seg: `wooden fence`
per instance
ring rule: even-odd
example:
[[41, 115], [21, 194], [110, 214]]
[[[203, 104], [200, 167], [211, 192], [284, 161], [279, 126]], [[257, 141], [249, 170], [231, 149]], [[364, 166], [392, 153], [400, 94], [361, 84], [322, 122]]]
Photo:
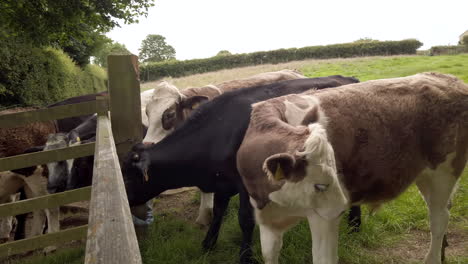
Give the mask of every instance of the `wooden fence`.
[[11, 242], [0, 245], [0, 259], [20, 253], [49, 246], [58, 245], [68, 241], [87, 238], [85, 263], [141, 263], [141, 259], [120, 168], [118, 156], [127, 152], [134, 143], [141, 141], [142, 137], [139, 77], [137, 57], [132, 55], [108, 56], [109, 96], [98, 98], [94, 101], [12, 114], [0, 116], [0, 128], [16, 127], [32, 122], [53, 120], [98, 113], [96, 143], [91, 143], [60, 149], [20, 155], [0, 159], [0, 172], [20, 168], [91, 155], [95, 155], [92, 186], [78, 189], [0, 205], [0, 217], [21, 214], [47, 208], [54, 208], [71, 203], [90, 199], [89, 218], [88, 225], [76, 227], [30, 238]]

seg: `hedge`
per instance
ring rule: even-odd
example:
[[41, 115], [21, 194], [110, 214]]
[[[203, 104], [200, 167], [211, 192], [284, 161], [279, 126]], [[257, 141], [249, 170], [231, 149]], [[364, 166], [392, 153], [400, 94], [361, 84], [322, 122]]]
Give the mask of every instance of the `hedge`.
[[429, 51], [429, 55], [433, 56], [436, 55], [453, 55], [457, 54], [464, 53], [468, 52], [468, 45], [455, 45], [453, 46], [433, 46]]
[[29, 44], [15, 39], [9, 39], [0, 43], [0, 104], [3, 108], [15, 105], [24, 106], [42, 106], [71, 97], [95, 92], [103, 90], [106, 86], [106, 74], [104, 70], [93, 65], [89, 65], [82, 69], [77, 66], [68, 56], [61, 51], [50, 47], [42, 48], [33, 47]]
[[312, 46], [300, 48], [281, 49], [269, 51], [265, 51], [250, 53], [219, 56], [203, 59], [197, 59], [181, 61], [176, 60], [144, 64], [140, 66], [140, 79], [143, 81], [150, 81], [159, 79], [165, 77], [180, 77], [198, 73], [255, 65], [262, 64], [273, 64], [291, 61], [309, 59], [314, 58], [318, 59], [339, 58], [366, 56], [409, 54], [415, 54], [417, 49], [423, 44], [414, 38], [400, 41], [381, 41], [338, 44], [323, 46]]

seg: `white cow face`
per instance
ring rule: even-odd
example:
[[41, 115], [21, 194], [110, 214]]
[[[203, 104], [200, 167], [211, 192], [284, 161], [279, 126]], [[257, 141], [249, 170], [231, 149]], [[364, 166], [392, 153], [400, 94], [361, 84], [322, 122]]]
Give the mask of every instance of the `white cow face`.
[[296, 153], [292, 155], [288, 153], [281, 153], [270, 156], [265, 161], [263, 167], [270, 180], [274, 182], [283, 181], [284, 183], [280, 190], [270, 193], [269, 198], [281, 206], [302, 209], [311, 209], [315, 211], [324, 219], [333, 219], [339, 216], [342, 212], [348, 208], [348, 201], [342, 189], [338, 180], [334, 154], [333, 150], [327, 139], [325, 129], [319, 124], [316, 123], [309, 126], [310, 134], [304, 145], [304, 151]]
[[[61, 161], [53, 162], [47, 164], [48, 172], [48, 178], [47, 189], [49, 193], [53, 193], [65, 191], [67, 187], [67, 184], [70, 180], [71, 176], [71, 172], [73, 165], [74, 159], [70, 159]], [[68, 134], [63, 133], [51, 134], [48, 137], [44, 150], [52, 150], [80, 144], [79, 138], [76, 132], [73, 131]]]
[[157, 143], [173, 131], [175, 127], [171, 124], [177, 119], [177, 105], [181, 102], [184, 97], [176, 87], [166, 82], [161, 82], [154, 90], [152, 98], [146, 105], [146, 114], [148, 117], [148, 129], [147, 134], [143, 141], [144, 142], [153, 143]]
[[144, 126], [148, 127], [148, 118], [146, 112], [146, 105], [151, 101], [154, 91], [154, 89], [150, 89], [150, 90], [143, 91], [140, 95], [141, 99], [141, 108], [142, 122]]

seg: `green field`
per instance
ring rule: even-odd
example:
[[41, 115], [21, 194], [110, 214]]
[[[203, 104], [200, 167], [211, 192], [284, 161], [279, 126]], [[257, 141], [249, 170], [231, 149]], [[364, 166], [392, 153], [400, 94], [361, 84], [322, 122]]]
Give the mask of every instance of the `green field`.
[[[372, 217], [364, 207], [362, 229], [360, 233], [348, 235], [346, 221], [342, 221], [339, 246], [340, 263], [352, 264], [403, 263], [421, 263], [429, 247], [430, 238], [426, 207], [416, 188], [413, 186], [399, 198], [387, 204]], [[202, 251], [201, 244], [205, 231], [195, 226], [194, 222], [180, 216], [186, 208], [174, 208], [156, 212], [156, 220], [146, 241], [141, 243], [141, 250], [144, 263], [183, 264], [188, 263], [199, 264], [238, 263], [238, 253], [241, 235], [237, 220], [238, 197], [231, 202], [216, 248], [208, 253]], [[285, 68], [298, 68], [306, 75], [312, 77], [338, 74], [357, 77], [362, 81], [374, 79], [406, 76], [425, 71], [434, 71], [452, 74], [468, 83], [468, 54], [461, 55], [429, 57], [430, 56], [408, 56], [302, 61], [276, 65], [266, 65], [236, 69], [222, 73], [209, 73], [197, 76], [207, 82], [215, 82], [226, 80], [226, 76], [246, 76], [245, 72], [254, 73]], [[449, 226], [449, 246], [447, 250], [448, 263], [468, 263], [468, 171], [465, 171], [453, 200], [453, 204]], [[288, 232], [285, 236], [280, 262], [293, 264], [300, 263], [311, 263], [311, 237], [307, 224], [303, 222]], [[83, 248], [64, 251], [48, 258], [38, 257], [20, 263], [82, 263]], [[195, 76], [171, 80], [180, 87], [200, 85]], [[254, 254], [261, 264], [258, 228], [254, 236]], [[194, 193], [189, 206], [192, 210], [198, 206], [197, 197]], [[152, 82], [142, 85], [143, 90], [151, 88]], [[156, 199], [156, 203], [160, 202], [164, 199]]]

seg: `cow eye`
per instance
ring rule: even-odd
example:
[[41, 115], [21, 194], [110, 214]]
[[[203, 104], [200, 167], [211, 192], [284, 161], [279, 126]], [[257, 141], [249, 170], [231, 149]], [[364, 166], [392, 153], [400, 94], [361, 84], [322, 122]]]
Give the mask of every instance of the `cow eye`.
[[165, 118], [169, 119], [174, 118], [175, 114], [175, 111], [166, 111], [164, 114], [164, 118]]
[[317, 193], [318, 192], [323, 192], [327, 190], [329, 186], [329, 184], [315, 184], [314, 187]]

